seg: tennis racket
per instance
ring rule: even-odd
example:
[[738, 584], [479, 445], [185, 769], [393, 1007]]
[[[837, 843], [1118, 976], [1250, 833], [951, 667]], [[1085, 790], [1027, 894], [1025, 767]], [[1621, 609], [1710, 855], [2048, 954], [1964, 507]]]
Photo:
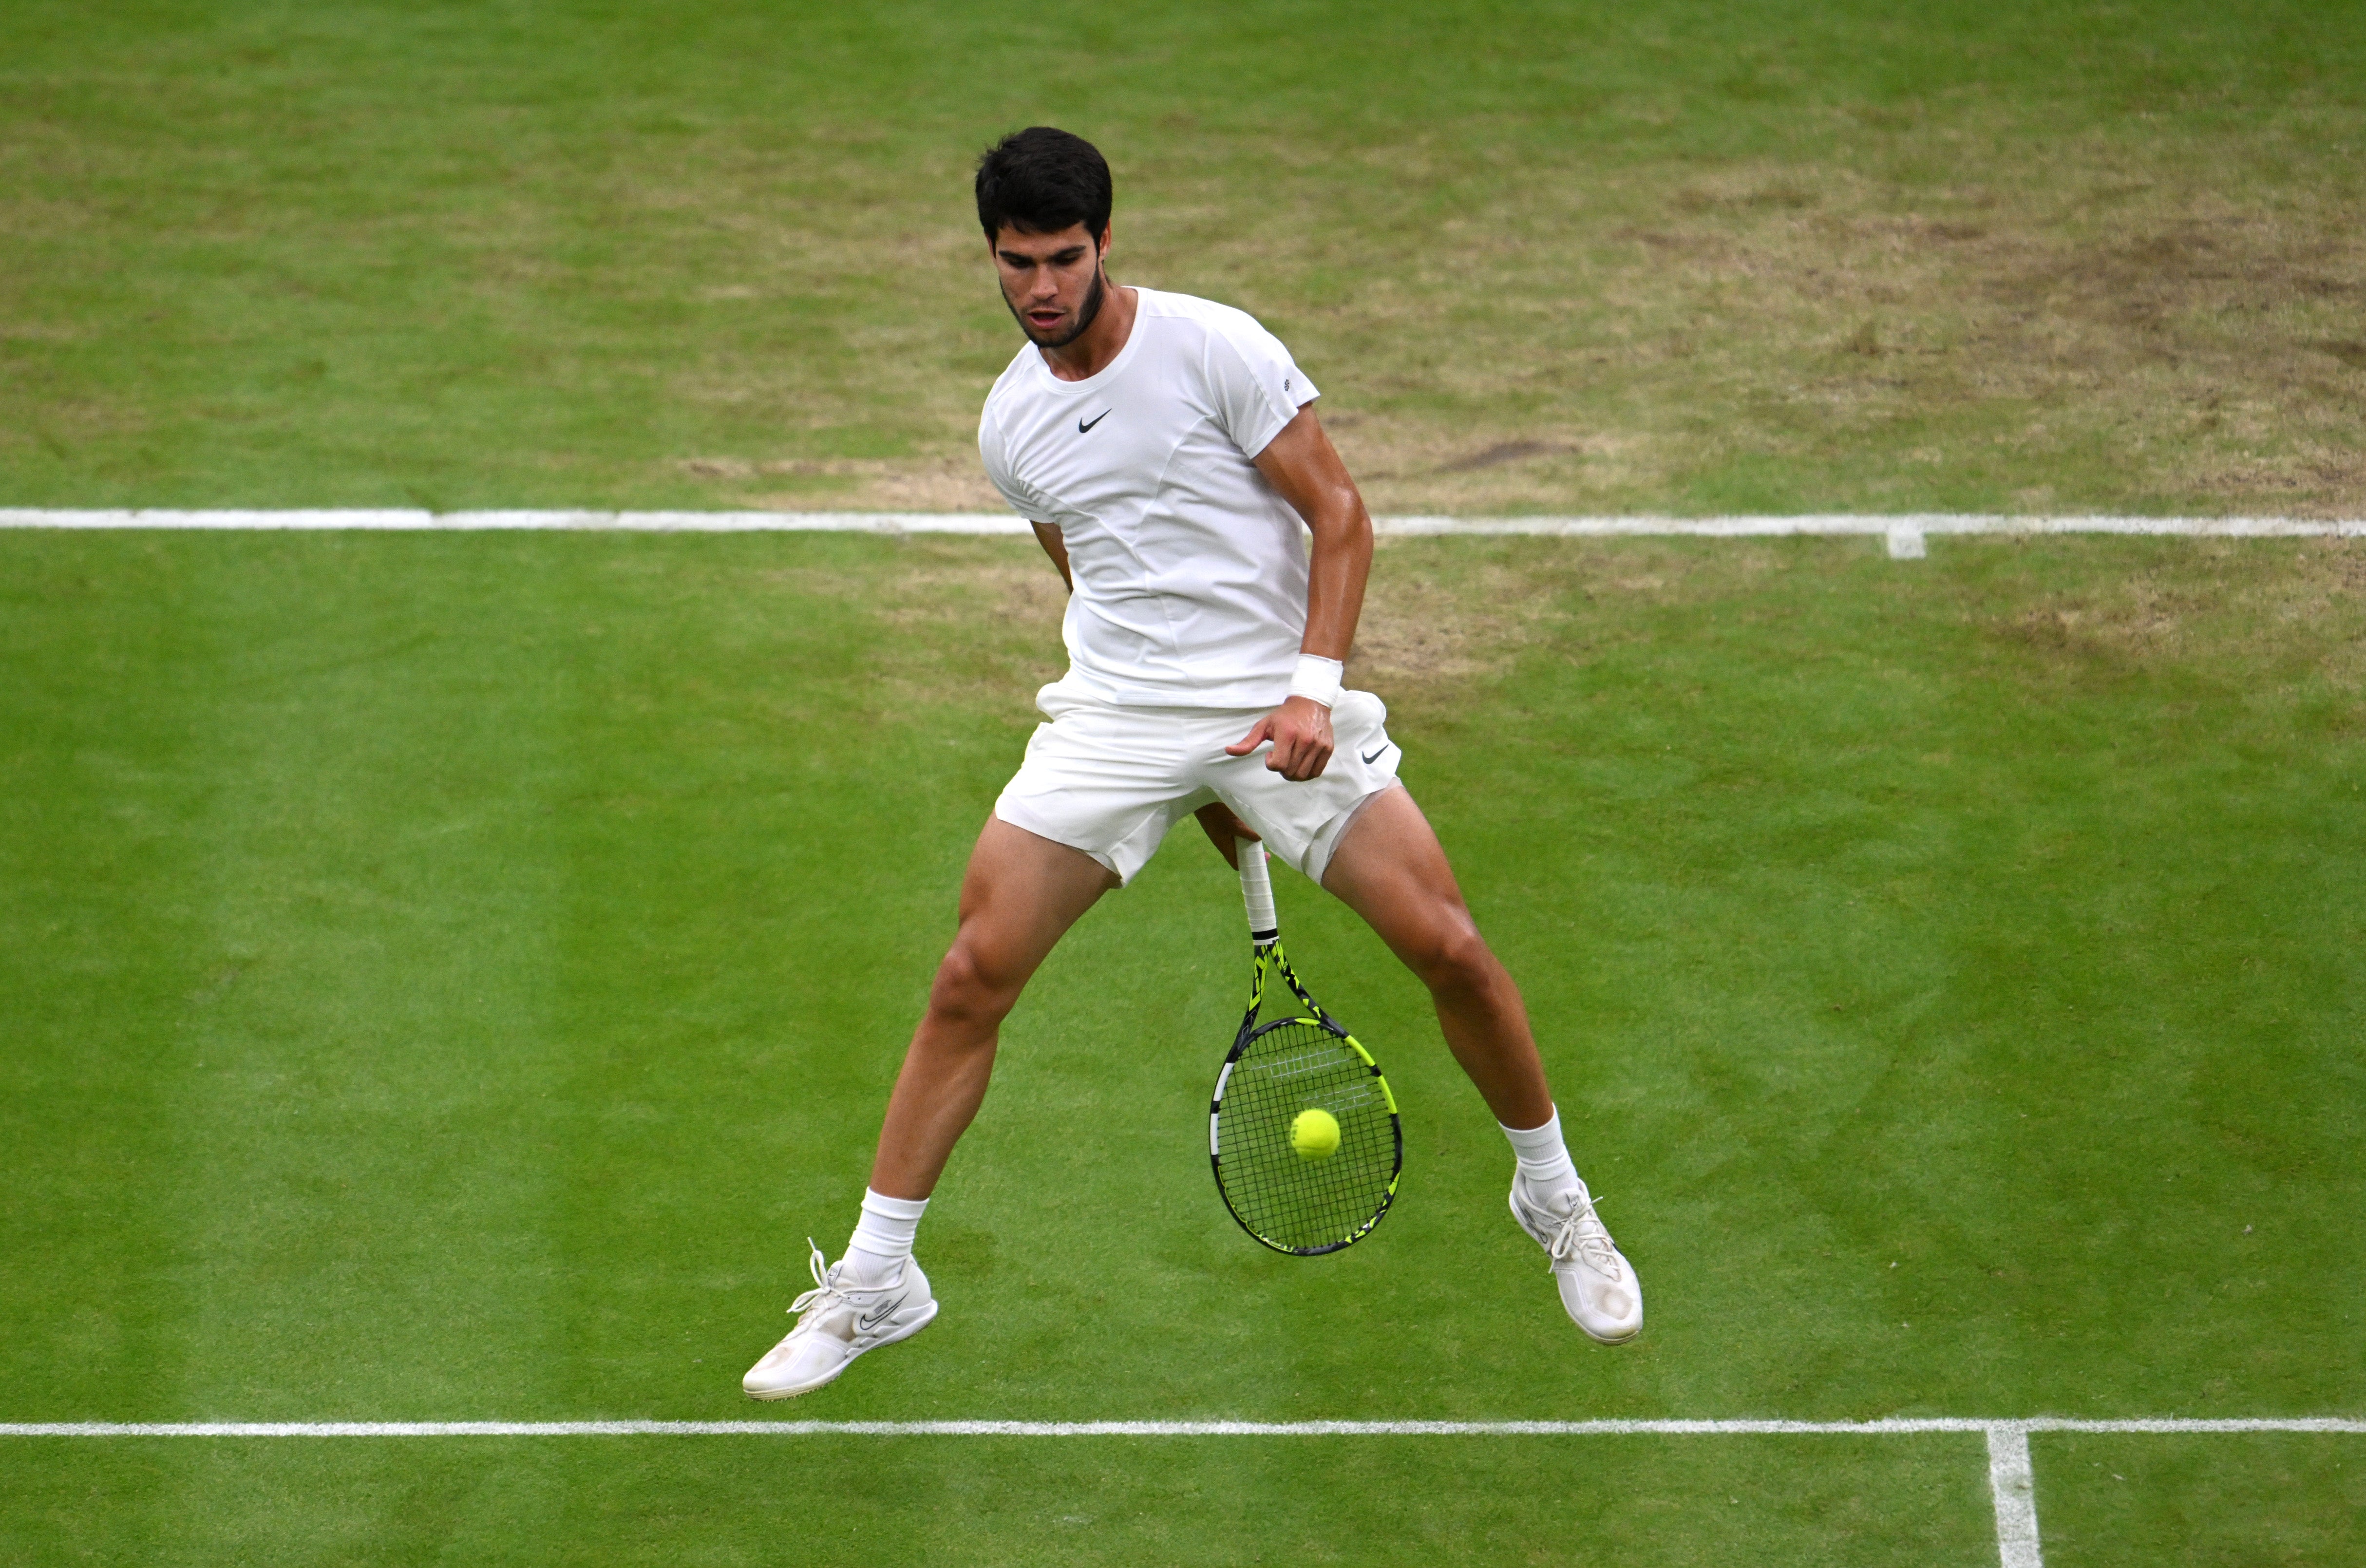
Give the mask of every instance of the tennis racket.
[[[1265, 847], [1245, 839], [1237, 844], [1239, 870], [1253, 942], [1254, 980], [1249, 1006], [1214, 1087], [1211, 1107], [1211, 1156], [1217, 1187], [1234, 1218], [1250, 1236], [1270, 1248], [1301, 1257], [1340, 1251], [1371, 1232], [1392, 1202], [1403, 1160], [1402, 1131], [1391, 1091], [1372, 1055], [1314, 1002], [1283, 955]], [[1259, 1024], [1268, 980], [1277, 972], [1305, 1011]]]

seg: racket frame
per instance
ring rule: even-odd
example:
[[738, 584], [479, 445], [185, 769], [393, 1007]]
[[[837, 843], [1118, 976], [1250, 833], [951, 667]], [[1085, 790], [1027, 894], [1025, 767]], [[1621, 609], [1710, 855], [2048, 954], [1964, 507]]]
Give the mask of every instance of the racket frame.
[[[1211, 1173], [1227, 1209], [1242, 1230], [1263, 1247], [1292, 1256], [1313, 1257], [1343, 1250], [1371, 1232], [1393, 1203], [1403, 1166], [1403, 1135], [1398, 1109], [1386, 1077], [1369, 1050], [1324, 1010], [1298, 978], [1282, 951], [1263, 843], [1244, 840], [1237, 842], [1241, 876], [1250, 924], [1254, 953], [1252, 993], [1234, 1042], [1222, 1065], [1210, 1101], [1210, 1152]], [[1222, 1101], [1234, 1067], [1255, 1042], [1266, 1033], [1295, 1023], [1312, 1025], [1346, 1043], [1377, 1082], [1388, 1111], [1392, 1140], [1392, 1168], [1375, 1211], [1342, 1239], [1310, 1247], [1291, 1247], [1263, 1235], [1240, 1213], [1224, 1180], [1220, 1149]], [[1306, 1012], [1258, 1023], [1270, 976], [1278, 973]]]

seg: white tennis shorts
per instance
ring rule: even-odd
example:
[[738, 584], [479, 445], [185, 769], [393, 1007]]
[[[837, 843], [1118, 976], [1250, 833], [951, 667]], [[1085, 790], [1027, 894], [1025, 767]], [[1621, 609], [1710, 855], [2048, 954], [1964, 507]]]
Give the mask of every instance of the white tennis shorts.
[[1238, 758], [1225, 754], [1269, 709], [1191, 709], [1111, 705], [1055, 682], [1040, 689], [1036, 705], [1047, 716], [1029, 742], [1022, 765], [997, 799], [993, 813], [1008, 823], [1089, 854], [1125, 882], [1132, 882], [1172, 828], [1202, 806], [1221, 800], [1257, 832], [1276, 856], [1319, 883], [1340, 838], [1361, 805], [1395, 783], [1399, 750], [1384, 731], [1386, 709], [1377, 695], [1344, 691], [1332, 709], [1335, 750], [1323, 774], [1296, 784], [1266, 766], [1270, 744]]

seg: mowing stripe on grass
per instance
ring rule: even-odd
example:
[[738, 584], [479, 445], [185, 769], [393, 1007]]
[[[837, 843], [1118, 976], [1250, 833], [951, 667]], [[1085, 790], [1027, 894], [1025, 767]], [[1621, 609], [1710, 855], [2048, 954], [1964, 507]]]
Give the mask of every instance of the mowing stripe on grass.
[[[439, 531], [842, 532], [885, 534], [1027, 535], [1029, 525], [1008, 513], [817, 512], [693, 512], [330, 510], [0, 509], [0, 527], [68, 529]], [[1414, 515], [1378, 517], [1375, 529], [1383, 536], [1865, 536], [1885, 537], [1893, 558], [1919, 558], [1926, 536], [1934, 534], [2101, 534], [2233, 537], [2366, 536], [2366, 519], [2330, 520], [2290, 517], [2219, 518], [1985, 514], [1811, 514], [1699, 517], [1532, 516], [1478, 518]]]

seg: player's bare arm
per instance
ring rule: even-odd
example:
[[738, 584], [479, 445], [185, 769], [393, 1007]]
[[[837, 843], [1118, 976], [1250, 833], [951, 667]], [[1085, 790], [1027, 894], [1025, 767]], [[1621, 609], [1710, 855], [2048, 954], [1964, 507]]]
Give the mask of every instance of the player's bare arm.
[[[1352, 646], [1373, 555], [1373, 525], [1360, 494], [1311, 406], [1303, 407], [1254, 460], [1256, 467], [1306, 523], [1312, 536], [1306, 628], [1301, 652], [1343, 664]], [[1267, 767], [1297, 783], [1321, 776], [1335, 749], [1329, 705], [1306, 695], [1293, 694], [1226, 750], [1241, 756], [1271, 740]]]
[[1065, 587], [1070, 592], [1074, 592], [1074, 581], [1065, 546], [1059, 529], [1042, 523], [1031, 521], [1031, 526], [1038, 542], [1058, 572]]

